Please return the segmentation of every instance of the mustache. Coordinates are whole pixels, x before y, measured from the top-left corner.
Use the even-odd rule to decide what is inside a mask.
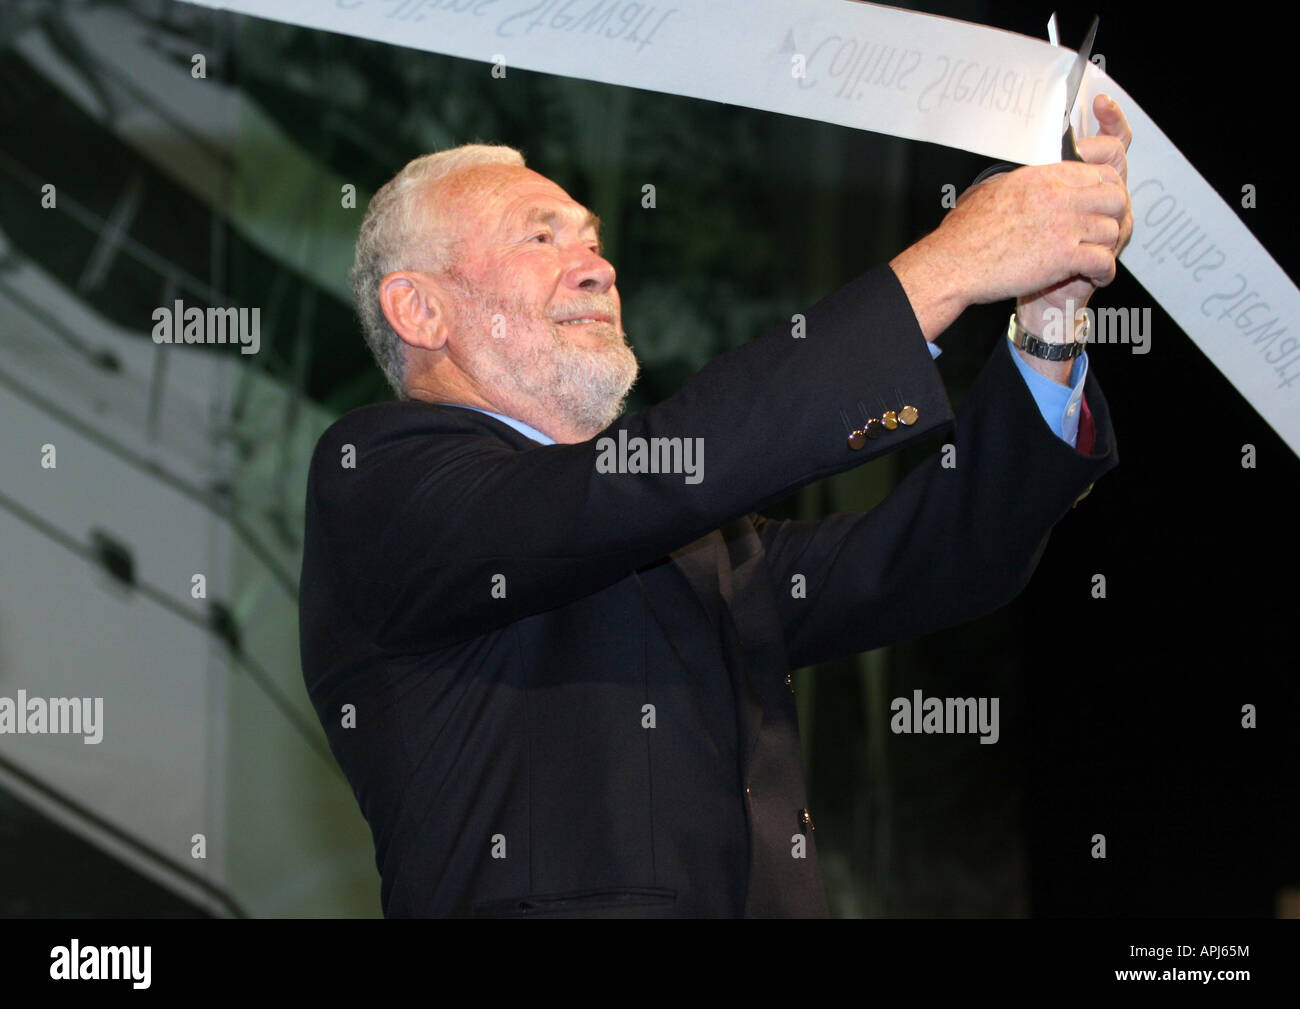
[[[614,304],[608,300],[600,299],[588,299],[572,302],[550,316],[550,321],[557,322],[561,319],[580,317],[586,315],[604,315],[609,317],[614,324],[619,322],[619,314]]]

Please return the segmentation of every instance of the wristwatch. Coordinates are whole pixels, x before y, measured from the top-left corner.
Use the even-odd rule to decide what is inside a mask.
[[[1063,361],[1075,359],[1085,348],[1090,329],[1090,316],[1085,312],[1082,324],[1076,322],[1074,340],[1067,343],[1054,343],[1046,341],[1031,333],[1018,322],[1017,314],[1014,310],[1011,314],[1007,337],[1013,345],[1036,357],[1050,361]]]

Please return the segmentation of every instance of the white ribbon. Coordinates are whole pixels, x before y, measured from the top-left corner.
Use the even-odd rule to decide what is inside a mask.
[[[182,0],[201,5],[485,62],[756,108],[952,147],[1018,163],[1043,164],[1059,160],[1065,81],[1075,53],[1032,38],[959,21],[844,0],[783,0],[748,0],[726,8],[715,0],[678,0],[650,3],[627,0]],[[1122,87],[1090,63],[1073,116],[1080,136],[1097,132],[1090,97],[1103,91],[1119,101],[1135,134],[1128,156],[1128,182],[1133,201],[1135,232],[1120,261],[1293,449],[1300,455],[1300,340],[1292,323],[1300,314],[1300,292],[1233,212]]]

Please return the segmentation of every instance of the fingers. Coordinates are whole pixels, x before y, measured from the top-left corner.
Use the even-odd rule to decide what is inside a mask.
[[[1121,235],[1120,240],[1116,247],[1116,255],[1120,254],[1130,241],[1133,229],[1133,216],[1130,209],[1121,223],[1120,227]]]
[[[1047,166],[1061,183],[1075,187],[1090,187],[1103,183],[1122,186],[1124,180],[1113,166],[1104,163],[1098,164],[1086,162],[1064,161]],[[1085,141],[1096,138],[1086,138]]]
[[[1113,281],[1117,273],[1116,257],[1112,248],[1096,244],[1080,243],[1076,248],[1071,266],[1073,272],[1086,278],[1097,287],[1107,286]]]
[[[1079,238],[1081,242],[1099,245],[1115,251],[1123,233],[1121,222],[1114,217],[1100,214],[1085,214],[1082,219]]]
[[[1065,193],[1069,205],[1077,211],[1088,214],[1106,215],[1116,219],[1122,219],[1130,210],[1129,194],[1122,182],[1107,180],[1099,183],[1094,177],[1093,184],[1072,188]],[[1096,166],[1091,170],[1098,172],[1114,171],[1102,166]]]
[[[1095,137],[1088,137],[1077,140],[1077,148],[1084,163],[1109,166],[1122,178],[1126,178],[1127,162],[1124,144],[1116,137],[1099,135]]]
[[[1093,110],[1100,126],[1100,135],[1118,138],[1126,152],[1129,148],[1132,138],[1132,131],[1125,116],[1117,103],[1107,95],[1098,95],[1093,101]]]

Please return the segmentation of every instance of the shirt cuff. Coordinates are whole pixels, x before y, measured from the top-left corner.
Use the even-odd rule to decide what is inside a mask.
[[[1086,350],[1074,359],[1067,385],[1063,385],[1042,375],[1029,366],[1013,347],[1011,355],[1045,421],[1054,433],[1072,447],[1076,447],[1077,442],[1083,392],[1087,371],[1087,355]]]

